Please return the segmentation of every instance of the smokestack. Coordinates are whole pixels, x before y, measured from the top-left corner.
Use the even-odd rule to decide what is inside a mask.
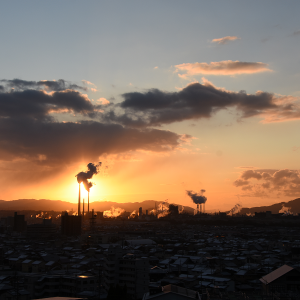
[[[203,195],[205,191],[203,188],[200,192],[201,193],[196,193],[190,190],[186,190],[187,194],[197,206],[197,213],[204,213],[205,209],[205,207],[204,205],[208,198]]]
[[[203,203],[203,213],[205,213],[205,203]]]
[[[93,185],[93,183],[89,181],[93,176],[94,175],[98,174],[99,170],[99,166],[100,167],[102,163],[100,162],[97,164],[90,163],[87,165],[88,171],[86,172],[80,172],[74,177],[77,177],[77,181],[79,184],[79,189],[78,208],[78,215],[81,215],[80,208],[80,185],[82,182],[84,186],[87,191],[89,192],[90,189]],[[89,193],[88,195],[88,213],[89,211]]]
[[[146,210],[146,216],[148,216],[148,210]]]
[[[83,200],[83,219],[85,214],[84,211],[85,213],[84,208],[84,197]]]
[[[79,185],[79,189],[78,204],[78,216],[82,215],[81,214],[80,209],[80,200],[81,196],[80,187],[80,182]]]
[[[89,190],[88,192],[88,217],[89,215]]]

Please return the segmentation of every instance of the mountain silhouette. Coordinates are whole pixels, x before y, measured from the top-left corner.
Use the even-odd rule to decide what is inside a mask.
[[[268,206],[264,206],[248,208],[242,208],[240,212],[242,214],[250,213],[254,214],[256,212],[263,212],[270,211],[274,214],[277,214],[283,207],[288,208],[289,208],[290,212],[295,213],[300,213],[300,198],[299,198],[286,202],[281,202]]]
[[[0,210],[13,210],[17,211],[24,210],[49,211],[61,211],[70,210],[77,211],[78,207],[78,204],[65,201],[58,200],[38,199],[40,200],[32,199],[19,199],[17,200],[6,201],[4,200],[0,200]],[[106,201],[100,201],[90,202],[90,210],[93,209],[96,211],[103,211],[111,209],[111,207],[124,209],[126,211],[131,212],[134,210],[138,210],[141,206],[144,212],[146,210],[152,210],[156,206],[163,201],[147,200],[140,202],[132,202],[122,203]],[[184,206],[184,210],[188,212],[193,213],[194,209],[188,206]]]

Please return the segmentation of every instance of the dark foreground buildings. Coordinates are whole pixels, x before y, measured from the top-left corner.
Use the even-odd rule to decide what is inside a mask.
[[[14,299],[25,300],[52,297],[68,297],[86,299],[171,299],[190,299],[231,300],[235,299],[262,300],[300,300],[300,242],[299,219],[292,217],[262,217],[244,218],[221,216],[199,216],[191,217],[175,213],[168,218],[150,218],[149,214],[132,219],[116,218],[104,218],[97,214],[90,219],[57,212],[58,218],[52,213],[52,218],[34,219],[24,212],[25,218],[15,218],[21,223],[28,221],[27,232],[12,231],[14,211],[0,221],[0,299]],[[40,224],[33,225],[34,220]]]
[[[82,217],[83,216],[72,215],[68,215],[68,213],[66,211],[65,214],[61,216],[61,231],[62,235],[69,236],[77,236],[81,235]]]

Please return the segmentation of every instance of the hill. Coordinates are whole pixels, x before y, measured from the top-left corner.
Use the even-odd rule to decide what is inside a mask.
[[[277,214],[283,208],[289,208],[289,210],[293,213],[300,213],[300,198],[299,198],[286,202],[282,202],[278,203],[268,206],[264,206],[248,208],[242,208],[240,212],[242,214],[252,213],[253,214],[256,212],[261,212],[270,211],[274,214]]]
[[[17,211],[24,210],[47,211],[62,211],[69,210],[77,211],[77,203],[73,203],[65,201],[58,200],[54,200],[40,199],[39,200],[33,199],[20,199],[16,200],[7,201],[3,200],[0,200],[0,210],[13,210]],[[162,202],[160,201],[150,200],[146,200],[141,202],[133,202],[121,203],[106,201],[96,201],[90,203],[90,210],[93,209],[96,211],[103,211],[111,209],[111,207],[120,208],[124,209],[126,211],[131,212],[140,208],[138,207],[142,207],[144,211],[147,210],[151,210],[155,208],[155,206]],[[188,206],[184,206],[184,210],[193,213],[194,209]]]

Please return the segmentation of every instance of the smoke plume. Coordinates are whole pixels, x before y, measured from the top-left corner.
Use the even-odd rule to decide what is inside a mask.
[[[88,171],[86,172],[80,172],[76,175],[78,184],[82,183],[88,192],[93,185],[93,183],[89,181],[87,180],[90,179],[99,172],[99,167],[100,167],[102,163],[100,162],[97,164],[90,163],[87,165]]]
[[[120,208],[115,208],[112,206],[110,210],[107,210],[103,212],[103,216],[107,218],[110,218],[117,217],[124,213],[125,211],[124,209]]]
[[[128,218],[135,218],[135,217],[137,214],[136,210],[134,210],[130,215]]]
[[[291,207],[285,207],[285,206],[283,203],[281,210],[280,208],[279,213],[283,213],[283,216],[293,215],[292,210],[291,212]]]
[[[238,203],[229,211],[230,212],[226,215],[230,215],[233,216],[235,214],[239,213],[242,208],[242,205]]]
[[[201,204],[206,202],[207,201],[207,197],[206,197],[202,194],[206,191],[203,189],[201,189],[200,193],[197,193],[190,190],[186,190],[188,196],[192,199],[195,204]]]

